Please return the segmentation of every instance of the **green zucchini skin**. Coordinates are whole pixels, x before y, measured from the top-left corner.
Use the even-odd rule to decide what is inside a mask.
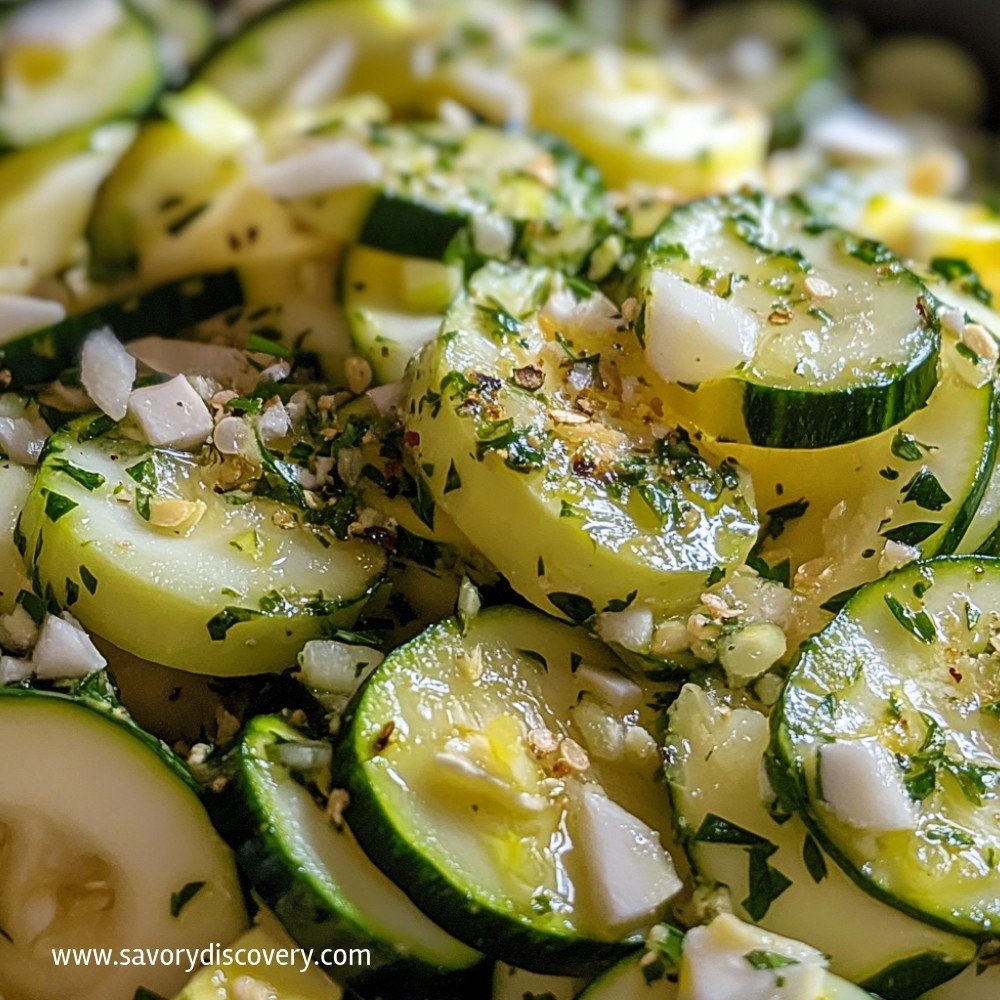
[[[713,373],[697,385],[671,383],[667,399],[679,412],[716,439],[782,449],[829,447],[869,437],[894,426],[925,405],[940,378],[941,328],[934,297],[919,278],[882,244],[860,239],[814,215],[809,205],[797,197],[779,199],[757,193],[741,193],[693,201],[674,210],[653,236],[635,273],[636,292],[645,302],[637,330],[641,340],[650,338],[660,301],[652,295],[656,276],[661,270],[728,302],[757,324],[756,342],[728,373]]]
[[[56,378],[63,370],[76,364],[84,340],[94,330],[108,325],[120,340],[124,341],[148,335],[152,328],[161,336],[175,336],[202,321],[243,303],[244,296],[241,282],[237,272],[230,270],[171,282],[136,296],[110,303],[67,318],[53,326],[24,335],[4,345],[0,351],[3,367],[10,372],[12,389],[43,383]]]
[[[346,708],[334,750],[333,781],[351,794],[346,816],[366,852],[432,920],[472,947],[539,974],[588,977],[637,948],[646,929],[634,918],[612,933],[578,874],[570,906],[562,904],[563,880],[556,881],[554,860],[526,861],[525,875],[512,890],[488,844],[503,843],[508,821],[497,807],[507,793],[486,791],[483,808],[472,802],[483,847],[468,851],[431,825],[437,819],[449,826],[466,815],[465,791],[447,783],[437,788],[432,770],[446,765],[425,758],[447,744],[437,726],[441,692],[450,684],[449,701],[474,730],[499,741],[513,720],[503,706],[512,705],[517,720],[543,719],[558,732],[586,737],[572,706],[590,698],[580,687],[590,682],[573,678],[572,663],[582,662],[602,671],[623,672],[613,656],[581,630],[530,610],[497,606],[480,612],[463,631],[456,619],[438,623],[389,655]],[[623,806],[669,837],[666,801],[656,800],[657,778],[622,759],[607,760],[591,755],[591,775]],[[539,838],[531,856],[552,850],[543,832],[552,823],[575,823],[563,799],[541,807],[532,836]],[[453,675],[441,672],[464,650],[483,662],[483,688],[456,665]],[[505,742],[512,774],[521,775],[522,732]],[[412,797],[426,805],[439,801],[444,811],[408,816],[399,806]],[[516,777],[511,784],[511,808],[524,808],[516,789],[532,789],[537,778]],[[548,892],[559,896],[548,911],[526,903],[526,884],[533,899]],[[434,715],[423,738],[414,738],[426,711]],[[481,883],[465,867],[490,866]],[[398,756],[394,756],[394,732],[404,733]],[[396,794],[401,782],[411,789],[404,800]],[[655,700],[652,687],[641,699],[642,705]],[[649,726],[645,707],[639,708],[641,726]],[[564,799],[575,795],[568,779]],[[428,683],[422,686],[414,673],[419,670]],[[537,754],[528,765],[535,775]],[[506,690],[502,703],[492,700]],[[521,709],[522,704],[545,707]]]
[[[457,1000],[485,984],[489,974],[488,963],[477,961],[473,951],[458,948],[468,964],[465,968],[437,967],[410,953],[403,942],[390,941],[364,926],[364,913],[339,897],[327,895],[317,885],[281,829],[286,816],[275,813],[261,793],[262,787],[257,773],[262,767],[281,768],[280,764],[268,761],[268,752],[278,745],[308,741],[306,734],[290,726],[281,716],[258,716],[251,721],[225,767],[228,778],[223,790],[207,800],[216,827],[234,850],[240,869],[252,889],[274,913],[297,944],[319,955],[325,949],[369,949],[372,958],[370,966],[356,970],[333,966],[328,970],[366,1000],[382,997],[404,1000]],[[343,836],[330,825],[330,837]],[[317,811],[326,807],[317,801]]]
[[[1000,920],[990,876],[983,867],[967,867],[968,885],[954,863],[960,848],[989,858],[991,825],[984,813],[994,795],[988,747],[954,742],[956,712],[962,712],[962,736],[994,725],[988,705],[994,700],[989,675],[973,659],[980,644],[979,607],[985,623],[995,604],[991,598],[1000,585],[1000,560],[979,556],[948,556],[911,563],[857,591],[825,630],[803,645],[771,720],[771,737],[765,767],[782,806],[799,814],[819,844],[857,885],[874,897],[930,925],[982,942],[995,939]],[[913,830],[883,833],[858,830],[825,804],[816,747],[848,741],[867,732],[893,754],[918,813]],[[966,618],[949,640],[956,654],[966,651],[973,662],[949,668],[941,633],[946,615],[961,616],[964,601]],[[927,746],[930,788],[919,786]],[[873,843],[887,846],[866,862],[861,860]],[[845,700],[855,717],[848,726],[840,706]],[[853,686],[860,685],[862,704],[851,702]],[[874,690],[883,691],[884,702],[866,700]],[[934,740],[935,728],[948,711],[939,740]],[[980,767],[983,777],[963,784]],[[825,698],[828,709],[809,712]],[[946,592],[949,603],[943,605],[937,595]],[[875,838],[865,847],[863,832]],[[908,742],[901,742],[899,719]],[[941,687],[938,671],[950,686]],[[976,780],[986,781],[980,794]],[[975,870],[984,881],[977,887]],[[871,707],[884,706],[877,716]]]

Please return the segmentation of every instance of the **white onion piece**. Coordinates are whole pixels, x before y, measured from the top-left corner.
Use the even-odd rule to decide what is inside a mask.
[[[89,334],[82,347],[80,379],[86,392],[101,411],[117,422],[126,416],[129,396],[137,373],[136,361],[107,326]]]
[[[213,419],[206,405],[184,376],[177,376],[168,382],[135,390],[129,398],[128,413],[135,421],[148,443],[156,447],[170,447],[185,450],[192,450],[205,443],[214,428]]]

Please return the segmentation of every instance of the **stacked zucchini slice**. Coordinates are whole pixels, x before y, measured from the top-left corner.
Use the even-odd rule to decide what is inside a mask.
[[[897,154],[814,119],[844,98],[832,31],[821,14],[796,0],[763,0],[701,13],[674,35],[646,4],[631,5],[618,45],[602,36],[599,4],[569,12],[514,0],[327,0],[234,4],[220,18],[197,0],[25,0],[0,14],[0,748],[0,989],[5,1000],[229,1000],[454,999],[951,1000],[997,994],[1000,663],[1000,317],[991,306],[992,269],[919,249],[913,215],[934,170],[905,142]],[[178,966],[137,960],[101,968],[53,966],[50,947],[202,948],[213,942],[239,949],[185,980]],[[307,971],[259,967],[246,956],[279,949],[308,955]],[[990,232],[977,230],[969,243],[988,266]]]

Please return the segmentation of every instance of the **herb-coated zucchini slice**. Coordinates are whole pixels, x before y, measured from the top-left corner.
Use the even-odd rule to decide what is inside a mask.
[[[161,104],[166,117],[148,120],[99,190],[86,231],[90,249],[89,273],[95,281],[109,283],[130,279],[146,284],[288,256],[311,257],[326,249],[329,242],[300,229],[286,209],[254,183],[237,153],[255,138],[254,126],[237,109],[207,87],[194,85],[181,92],[167,96]]]
[[[39,592],[70,609],[88,628],[118,646],[146,659],[193,672],[238,675],[280,670],[293,663],[304,641],[321,635],[326,627],[350,626],[379,582],[385,566],[384,552],[361,540],[343,540],[305,523],[304,513],[261,495],[215,491],[225,466],[203,453],[204,461],[183,452],[155,449],[115,431],[94,437],[108,420],[90,416],[68,425],[52,438],[21,520],[24,554]],[[143,616],[144,628],[135,629],[136,617]]]
[[[274,963],[267,965],[246,963],[248,958],[275,953],[279,949],[287,949],[289,953],[298,946],[272,917],[265,926],[256,926],[228,946],[233,957],[232,961],[205,966],[188,982],[173,1000],[240,1000],[251,988],[260,991],[271,1000],[342,1000],[345,992],[314,965],[291,966]]]
[[[997,686],[996,655],[992,645],[1000,586],[1000,563],[979,557],[953,557],[914,563],[862,589],[824,631],[805,644],[774,716],[770,766],[772,783],[785,805],[800,811],[814,836],[863,888],[894,906],[947,929],[979,938],[994,937],[1000,920],[995,859],[999,840],[994,816],[1000,767],[995,745]]]
[[[0,266],[28,269],[23,291],[29,290],[40,277],[52,275],[77,262],[79,246],[98,186],[133,139],[136,126],[130,123],[114,123],[89,131],[78,131],[32,148],[7,153],[0,161]],[[48,220],[44,226],[37,224],[39,217]]]
[[[668,189],[682,198],[697,197],[751,183],[765,160],[770,126],[765,113],[747,102],[722,98],[716,93],[684,93],[664,59],[627,52],[612,62],[598,45],[582,51],[579,45],[527,47],[516,59],[515,74],[529,88],[531,124],[561,137],[599,168],[611,187],[623,190],[635,184]]]
[[[461,285],[461,267],[441,262],[402,256],[362,246],[351,246],[344,253],[339,280],[341,298],[356,350],[371,363],[376,383],[387,384],[401,380],[409,358],[440,332],[444,312]]]
[[[148,24],[119,0],[94,0],[69,19],[63,8],[37,0],[5,13],[0,21],[4,42],[0,65],[3,87],[0,96],[0,145],[8,148],[34,145],[73,130],[117,118],[140,114],[151,105],[164,80],[154,33]]]
[[[653,930],[645,948],[613,965],[580,994],[578,1000],[725,1000],[747,997],[794,997],[798,1000],[867,1000],[872,995],[823,969],[822,957],[812,947],[768,933],[725,914],[705,926],[694,928],[685,938],[678,930],[663,924]]]
[[[414,37],[415,15],[411,5],[393,0],[302,0],[280,6],[252,22],[211,56],[196,77],[214,87],[256,119],[279,112],[314,107],[344,94],[375,92],[394,105],[404,107],[412,104],[412,79],[408,71]]]
[[[0,614],[8,614],[13,611],[17,597],[22,590],[30,589],[30,583],[25,576],[23,562],[15,544],[15,530],[20,512],[31,490],[33,477],[29,470],[4,459],[0,464]]]
[[[63,370],[76,364],[84,341],[90,333],[105,326],[111,328],[120,340],[125,341],[149,335],[154,329],[159,336],[175,336],[212,317],[243,303],[244,289],[235,271],[224,271],[171,282],[141,294],[105,304],[67,318],[52,326],[17,337],[0,347],[0,362],[10,375],[12,387],[17,388],[44,383],[57,377]]]
[[[683,33],[684,49],[728,89],[767,110],[773,118],[775,144],[786,145],[796,142],[803,124],[822,107],[841,96],[833,81],[839,66],[833,32],[823,13],[804,0],[755,0],[751,3],[722,3],[696,13]]]
[[[728,463],[711,464],[682,432],[671,426],[644,357],[614,307],[600,295],[567,283],[551,272],[490,266],[477,273],[445,318],[443,335],[426,347],[414,360],[405,413],[408,445],[414,468],[426,478],[432,499],[530,602],[579,622],[630,603],[673,611],[696,600],[713,569],[744,560],[757,528],[750,495],[741,473]]]
[[[786,565],[787,580],[808,598],[810,623],[802,634],[811,634],[827,619],[811,617],[822,604],[835,611],[852,589],[879,576],[908,558],[950,554],[960,550],[970,530],[981,540],[985,530],[977,524],[977,514],[989,497],[998,446],[997,410],[1000,405],[992,361],[972,359],[954,337],[945,336],[941,349],[942,375],[927,404],[896,427],[870,438],[824,449],[774,449],[743,445],[717,446],[751,472],[765,530],[757,555],[772,568]]]
[[[891,427],[925,404],[937,380],[940,331],[924,285],[885,248],[820,223],[800,201],[742,194],[694,202],[673,212],[653,237],[643,262],[640,283],[644,300],[640,331],[671,388],[669,400],[709,434],[735,441],[780,448],[820,448],[859,439]]]
[[[695,871],[705,879],[728,886],[736,915],[778,934],[795,934],[828,954],[833,971],[859,983],[886,1000],[913,1000],[930,988],[956,975],[975,958],[976,943],[924,924],[876,900],[856,886],[815,842],[798,815],[788,816],[776,803],[761,770],[769,738],[768,720],[761,713],[708,688],[688,684],[671,707],[665,745],[668,780],[680,837]]]
[[[617,658],[583,632],[533,611],[495,607],[465,621],[445,620],[386,657],[346,712],[334,760],[334,781],[345,785],[352,799],[345,815],[367,854],[430,916],[456,936],[498,958],[540,973],[586,975],[634,946],[681,886],[662,838],[670,825],[665,796],[657,786],[652,693],[624,673]]]
[[[170,994],[184,982],[184,967],[128,965],[101,968],[71,963],[55,966],[51,948],[201,948],[215,941],[232,939],[245,927],[246,915],[232,857],[214,831],[190,783],[180,776],[180,765],[165,747],[92,704],[60,695],[16,688],[0,688],[0,744],[6,763],[0,778],[0,850],[4,859],[0,888],[0,988],[6,996],[58,1000],[70,996],[88,1000],[131,1000],[138,986]]]
[[[298,219],[331,236],[404,255],[433,259],[507,259],[516,254],[535,264],[577,269],[608,229],[611,213],[600,173],[566,146],[551,137],[490,126],[434,122],[355,125],[326,133],[263,168],[265,178],[293,165],[301,171],[321,157],[361,158],[354,184],[342,180],[345,168],[337,164],[326,187],[315,175],[297,183],[282,180],[277,187]]]
[[[392,976],[401,990],[422,980],[425,987],[436,975],[474,968],[482,957],[429,921],[392,882],[372,865],[334,809],[339,800],[329,781],[330,746],[311,740],[277,716],[258,717],[249,724],[238,751],[237,771],[214,810],[216,821],[236,850],[238,861],[250,882],[295,941],[318,956],[325,949],[369,948],[369,961],[358,960],[357,967],[330,968],[340,979],[363,980],[377,971],[385,989]],[[316,802],[330,800],[327,809]]]

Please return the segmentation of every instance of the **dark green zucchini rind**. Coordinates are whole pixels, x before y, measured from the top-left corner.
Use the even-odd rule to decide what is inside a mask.
[[[84,341],[93,330],[108,326],[122,342],[149,335],[174,336],[211,317],[243,303],[243,289],[237,273],[231,270],[172,282],[139,295],[97,307],[79,315],[69,317],[52,326],[17,337],[0,348],[0,365],[9,372],[11,389],[47,382],[57,377],[63,370],[76,364]]]
[[[894,426],[925,405],[939,380],[941,331],[936,299],[919,278],[883,245],[851,235],[815,215],[808,204],[796,197],[777,199],[761,193],[743,192],[726,197],[713,196],[677,208],[657,230],[636,270],[635,288],[646,301],[636,329],[641,339],[672,336],[671,301],[661,289],[654,297],[654,280],[659,271],[705,291],[707,310],[712,295],[756,329],[753,345],[744,346],[744,359],[725,372],[709,371],[699,384],[673,382],[668,389],[669,402],[697,427],[718,440],[775,448],[823,448],[869,437]],[[707,322],[700,313],[691,322]]]
[[[209,799],[209,808],[217,828],[236,853],[239,868],[252,889],[274,913],[297,944],[319,956],[324,949],[369,949],[371,962],[362,968],[332,966],[327,970],[362,998],[390,997],[402,1000],[458,1000],[485,988],[486,967],[472,950],[454,942],[452,966],[434,964],[412,950],[412,941],[389,939],[383,925],[365,923],[386,897],[387,881],[375,868],[355,878],[354,892],[338,884],[337,873],[321,866],[324,852],[345,850],[346,863],[359,873],[369,865],[345,827],[338,828],[327,811],[328,773],[324,766],[294,768],[282,762],[280,747],[291,747],[306,753],[328,746],[289,725],[281,716],[260,716],[250,722],[226,769],[230,777],[223,790]],[[416,910],[408,921],[405,910],[396,922],[417,936],[422,918]],[[358,882],[371,882],[371,893],[359,899]],[[331,840],[325,848],[309,838],[316,833]],[[311,816],[312,826],[298,822],[297,816]],[[280,796],[294,794],[281,809]],[[404,907],[412,906],[401,894],[397,902]]]
[[[994,815],[1000,780],[1000,764],[995,753],[1000,686],[991,644],[1000,598],[1000,560],[978,556],[951,556],[911,563],[858,591],[825,630],[804,644],[771,720],[771,740],[766,762],[771,784],[785,808],[799,813],[820,845],[861,888],[878,899],[933,926],[983,942],[995,940],[1000,930],[1000,877],[993,862],[999,848]],[[894,783],[906,791],[915,819],[886,832],[833,807],[820,763],[824,747],[876,740],[896,768]]]

